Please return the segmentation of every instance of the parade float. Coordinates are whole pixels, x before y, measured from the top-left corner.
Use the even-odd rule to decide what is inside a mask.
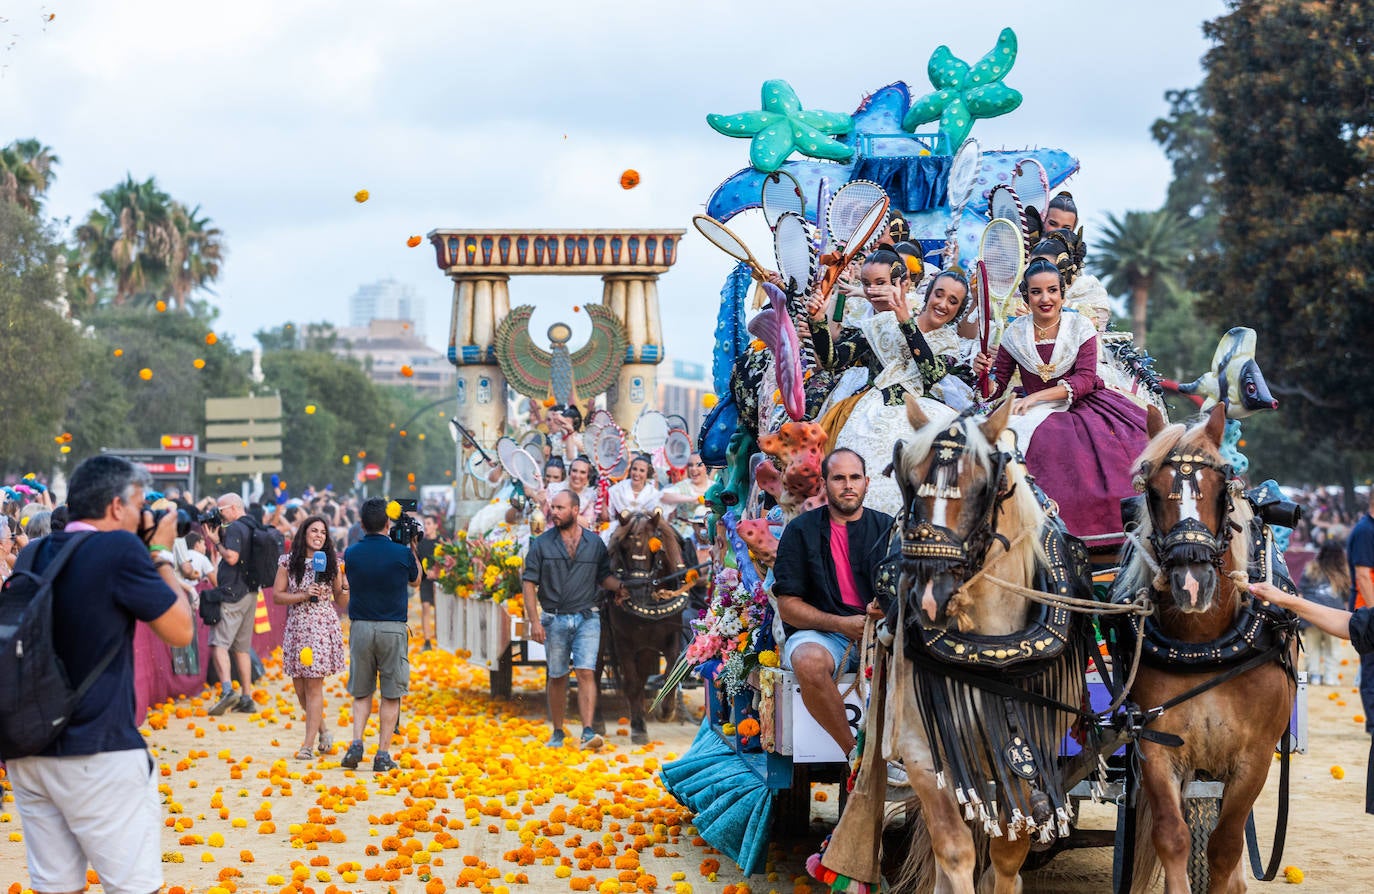
[[[1172,694],[1181,704],[1216,685],[1228,692],[1238,674],[1280,664],[1293,641],[1282,612],[1246,609],[1253,625],[1226,648],[1162,647],[1152,600],[1167,600],[1171,578],[1159,570],[1205,559],[1235,576],[1208,584],[1241,601],[1248,579],[1292,586],[1274,541],[1272,489],[1240,487],[1234,419],[1271,407],[1245,329],[1227,334],[1211,370],[1191,388],[1208,394],[1208,424],[1188,431],[1197,443],[1137,468],[1135,454],[1112,458],[1139,494],[1156,486],[1147,473],[1170,467],[1196,499],[1214,472],[1226,497],[1221,517],[1153,520],[1170,534],[1141,545],[1115,520],[1104,534],[1068,530],[1057,506],[1036,484],[1007,425],[1011,400],[992,405],[986,374],[961,384],[919,367],[872,322],[850,264],[881,243],[898,254],[917,289],[957,268],[969,294],[952,329],[924,333],[965,353],[991,355],[1028,312],[1019,289],[1032,254],[1066,286],[1064,317],[1082,343],[1095,338],[1098,386],[1133,405],[1144,438],[1178,438],[1149,356],[1109,326],[1110,298],[1084,267],[1083,228],[1044,233],[1055,192],[1078,168],[1078,161],[1060,148],[983,150],[969,133],[975,120],[1013,112],[1022,98],[1004,82],[1016,58],[1016,35],[1004,28],[992,50],[970,65],[942,46],[929,58],[930,91],[918,97],[901,81],[867,95],[852,115],[806,108],[785,80],[764,82],[760,110],[707,117],[716,132],[750,141],[750,165],[717,186],[693,225],[735,262],[721,289],[713,373],[717,401],[700,432],[698,449],[709,464],[723,468],[707,499],[716,521],[711,606],[695,624],[696,637],[672,678],[695,672],[708,682],[707,715],[689,753],[662,770],[663,784],[696,815],[700,835],[751,874],[761,867],[774,832],[808,826],[811,781],[839,780],[844,813],[827,849],[807,865],[831,889],[866,892],[884,883],[877,858],[884,813],[881,771],[903,733],[884,725],[884,687],[917,684],[924,700],[943,690],[947,705],[980,704],[971,716],[925,705],[916,711],[939,768],[939,796],[922,806],[973,822],[1019,868],[1032,846],[1040,863],[1064,848],[1116,843],[1117,884],[1129,886],[1138,778],[1122,773],[1121,750],[1149,738],[1160,713],[1136,709],[1126,700],[1140,662],[1223,668],[1211,684]],[[926,619],[901,595],[863,648],[864,670],[838,680],[861,753],[851,764],[804,709],[795,677],[781,665],[783,631],[772,592],[772,564],[784,527],[800,513],[824,503],[820,461],[835,446],[853,447],[867,462],[871,503],[898,517],[885,573],[893,596],[920,591],[922,574],[959,574],[944,597],[1010,592],[1019,635],[980,636],[975,607],[953,628],[944,602]],[[1193,869],[1205,876],[1207,836],[1224,782],[1187,779],[1184,795],[1194,833]],[[818,361],[830,326],[863,332],[877,363],[839,372]],[[1088,799],[1119,798],[1120,834],[1103,842],[1074,828],[1078,804]],[[1009,555],[1031,530],[1040,541],[1035,575],[1018,583],[986,557],[998,538]],[[929,507],[987,488],[991,514],[966,532],[944,527],[944,509]],[[774,237],[771,253],[747,244],[729,227],[733,217],[761,211]],[[914,391],[895,407],[838,406],[837,395],[857,397],[869,385]],[[997,488],[1022,494],[1026,531],[1000,533]],[[913,875],[950,881],[975,866],[947,866],[928,852],[914,855]],[[1154,562],[1155,576],[1129,593],[1114,583],[1124,563]],[[1249,569],[1224,564],[1231,525],[1251,540]],[[1301,686],[1283,753],[1305,740]],[[963,480],[970,450],[995,470],[988,481]],[[1284,720],[1294,700],[1267,688],[1263,709]],[[928,456],[902,447],[915,431]],[[827,310],[820,324],[807,307],[818,300]]]

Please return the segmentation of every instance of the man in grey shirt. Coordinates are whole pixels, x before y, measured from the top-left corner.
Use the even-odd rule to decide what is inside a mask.
[[[597,695],[594,675],[600,640],[600,618],[597,605],[597,587],[619,592],[623,584],[611,574],[607,549],[598,536],[579,525],[580,502],[577,493],[564,489],[550,500],[550,520],[553,525],[530,543],[521,577],[526,617],[530,619],[530,638],[547,646],[547,682],[546,692],[553,731],[547,745],[557,748],[565,743],[564,721],[570,665],[577,672],[579,713],[583,724],[581,748],[598,750],[605,742],[592,728]]]

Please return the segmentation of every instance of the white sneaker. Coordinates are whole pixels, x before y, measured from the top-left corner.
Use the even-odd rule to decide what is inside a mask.
[[[909,776],[900,763],[891,760],[887,765],[887,782],[890,787],[901,788],[905,788],[910,786]]]

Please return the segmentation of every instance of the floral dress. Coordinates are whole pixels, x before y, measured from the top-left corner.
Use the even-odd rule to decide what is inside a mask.
[[[322,599],[317,602],[306,601],[289,605],[283,636],[283,669],[288,676],[295,678],[321,678],[343,672],[345,668],[345,660],[340,621],[332,600]],[[302,580],[292,580],[288,571],[288,593],[300,593],[308,589],[315,581],[313,567],[307,561]],[[312,661],[309,666],[301,661],[301,651],[306,647],[310,648]],[[289,567],[290,555],[286,554],[279,559],[280,567]]]

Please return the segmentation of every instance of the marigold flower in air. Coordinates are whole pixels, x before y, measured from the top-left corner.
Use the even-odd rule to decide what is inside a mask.
[[[153,376],[153,371],[149,368],[144,367],[139,372],[139,377],[145,381],[149,381]]]
[[[123,349],[119,348],[115,348],[112,355],[116,358],[122,357],[124,353]]]
[[[551,408],[556,405],[556,400],[552,397],[546,397],[542,402],[542,406],[546,408]]]
[[[313,651],[311,647],[307,646],[301,649],[299,653],[299,659],[301,664],[306,667],[309,667],[313,665]]]
[[[1343,779],[1345,774],[1344,768],[1338,765],[1333,765],[1330,769],[1330,773],[1334,779],[1339,780]]]
[[[354,200],[358,203],[365,203],[370,197],[369,191],[365,189],[360,189],[354,195]]]
[[[215,345],[219,339],[214,332],[210,332],[205,335],[204,340],[207,345]]]
[[[662,549],[662,541],[656,537],[651,537],[648,542],[648,546],[651,552],[657,552]]]
[[[205,360],[202,358],[196,358],[193,362],[193,366],[198,370],[203,369],[206,364]]]
[[[413,368],[409,365],[403,365],[400,370],[400,374],[404,377],[408,378],[412,377],[414,373]]]
[[[640,175],[635,169],[627,169],[622,174],[619,181],[622,188],[626,190],[632,189],[639,185],[640,181]]]
[[[307,415],[314,415],[317,410],[317,406],[313,404],[309,404],[305,406],[304,411]]]
[[[163,300],[158,300],[155,305],[156,310],[160,313],[167,311],[167,303]]]
[[[705,409],[712,409],[718,404],[718,397],[713,393],[707,393],[702,396],[701,401],[702,404]]]
[[[407,245],[412,248],[420,245],[422,241],[422,237],[419,235],[411,235],[407,241]]]

